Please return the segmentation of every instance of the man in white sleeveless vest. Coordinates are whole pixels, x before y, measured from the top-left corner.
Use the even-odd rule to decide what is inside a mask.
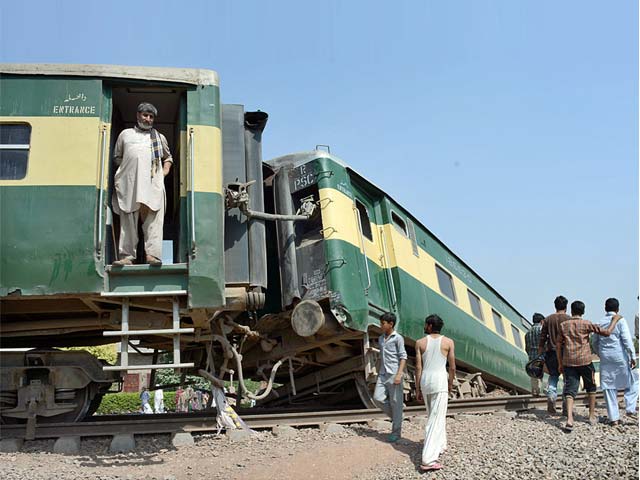
[[[443,320],[437,315],[429,315],[425,321],[425,330],[426,336],[416,342],[416,384],[419,385],[418,392],[418,400],[424,399],[428,414],[427,423],[425,429],[425,438],[420,469],[426,471],[440,470],[442,466],[438,460],[441,453],[445,450],[447,445],[446,434],[446,415],[449,395],[452,391],[456,368],[455,364],[454,341],[440,333],[444,325]]]

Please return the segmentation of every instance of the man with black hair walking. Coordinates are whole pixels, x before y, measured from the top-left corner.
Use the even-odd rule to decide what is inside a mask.
[[[447,445],[446,430],[446,415],[449,395],[452,391],[456,367],[455,362],[454,341],[440,334],[445,322],[436,314],[428,316],[425,320],[425,330],[426,336],[416,342],[416,385],[418,385],[418,400],[424,399],[428,414],[420,470],[425,471],[441,470],[442,466],[438,460],[441,453],[445,450]]]
[[[392,419],[392,431],[388,438],[389,442],[394,443],[400,439],[403,413],[403,387],[402,383],[403,373],[407,358],[403,337],[395,331],[396,317],[393,313],[385,313],[380,318],[380,325],[383,333],[379,338],[380,362],[379,373],[373,397],[374,403]]]
[[[620,419],[617,396],[617,390],[624,390],[625,405],[627,416],[634,417],[636,413],[638,393],[634,369],[636,365],[636,354],[629,328],[625,319],[621,317],[611,335],[605,339],[597,335],[592,336],[593,349],[600,359],[600,385],[605,397],[608,418],[611,425],[617,425]],[[619,313],[619,301],[615,298],[608,298],[605,303],[606,316],[595,324],[604,327],[609,324],[614,316]]]
[[[538,348],[541,332],[541,323],[545,316],[539,313],[535,313],[532,318],[533,322],[533,326],[529,330],[525,336],[525,348],[527,352],[529,361],[533,360],[539,357]],[[539,396],[540,392],[540,386],[541,380],[537,378],[531,377],[531,387],[532,395]]]
[[[597,423],[595,416],[595,401],[596,387],[594,378],[595,374],[592,358],[589,335],[593,333],[607,337],[611,335],[620,317],[619,315],[615,315],[606,329],[582,318],[585,311],[585,304],[580,301],[574,301],[571,305],[571,311],[572,317],[562,323],[556,342],[559,370],[564,376],[564,391],[567,402],[567,421],[565,429],[570,432],[573,428],[573,404],[578,391],[581,377],[589,399],[589,422],[593,424]]]
[[[570,318],[566,313],[568,301],[564,296],[558,296],[554,301],[556,312],[545,318],[541,323],[541,329],[538,350],[539,355],[545,353],[545,364],[549,374],[549,378],[547,390],[547,408],[549,413],[556,413],[557,387],[560,374],[557,358],[556,347],[556,339],[562,323]],[[563,415],[565,412],[565,402],[563,393]]]

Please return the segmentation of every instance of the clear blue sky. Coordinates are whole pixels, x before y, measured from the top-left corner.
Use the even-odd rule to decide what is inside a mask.
[[[533,312],[551,313],[556,294],[586,301],[588,318],[600,317],[606,296],[619,297],[623,314],[632,318],[638,310],[638,5],[632,1],[443,1],[385,2],[359,1],[286,2],[202,1],[21,1],[0,5],[0,62],[92,63],[210,68],[220,73],[222,100],[269,112],[270,118],[264,138],[264,159],[329,143],[333,152],[388,192],[412,212],[529,319]]]

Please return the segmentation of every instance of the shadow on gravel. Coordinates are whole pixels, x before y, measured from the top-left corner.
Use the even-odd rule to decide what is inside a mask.
[[[107,455],[109,456],[97,455],[82,455],[78,457],[79,466],[92,468],[99,467],[108,467],[123,468],[141,467],[145,466],[163,464],[164,460],[158,458],[157,453],[136,453],[132,455],[122,456]]]
[[[545,410],[533,409],[528,411],[519,412],[518,417],[519,420],[536,422],[544,422],[557,428],[564,433],[567,433],[564,428],[567,421],[567,417],[561,416],[560,413],[556,414],[550,414]],[[574,426],[578,423],[584,423],[589,424],[588,417],[579,413],[574,410]]]
[[[391,443],[387,441],[388,433],[382,433],[367,427],[361,426],[352,428],[358,434],[356,435],[363,437],[369,437],[377,440],[383,443],[391,445],[394,449],[408,457],[411,461],[416,471],[416,472],[423,473],[419,468],[421,460],[422,446],[422,442],[418,442],[405,438],[401,438],[397,443]]]

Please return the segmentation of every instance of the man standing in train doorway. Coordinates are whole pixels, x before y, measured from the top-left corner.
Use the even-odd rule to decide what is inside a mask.
[[[556,340],[559,333],[561,324],[570,318],[567,312],[568,300],[563,296],[558,296],[554,301],[556,312],[543,319],[538,350],[540,354],[545,354],[545,364],[549,374],[549,378],[547,390],[547,408],[549,413],[556,413],[557,387],[560,375],[556,349]],[[566,397],[563,392],[563,415],[566,415]]]
[[[164,177],[169,174],[173,161],[165,136],[152,127],[157,114],[157,108],[150,103],[144,102],[137,107],[137,125],[122,131],[116,142],[114,152],[114,160],[118,168],[114,177],[115,190],[112,202],[114,212],[120,216],[120,232],[118,254],[118,259],[112,265],[121,266],[132,264],[137,255],[138,233],[138,223],[141,219],[145,243],[146,263],[153,265],[161,265],[163,226],[166,200],[165,196]]]
[[[395,331],[396,317],[393,313],[385,313],[380,318],[380,325],[383,333],[379,338],[380,362],[379,373],[375,388],[373,399],[374,403],[392,419],[392,431],[388,438],[389,442],[394,443],[400,440],[403,415],[403,373],[407,358],[403,337]]]

